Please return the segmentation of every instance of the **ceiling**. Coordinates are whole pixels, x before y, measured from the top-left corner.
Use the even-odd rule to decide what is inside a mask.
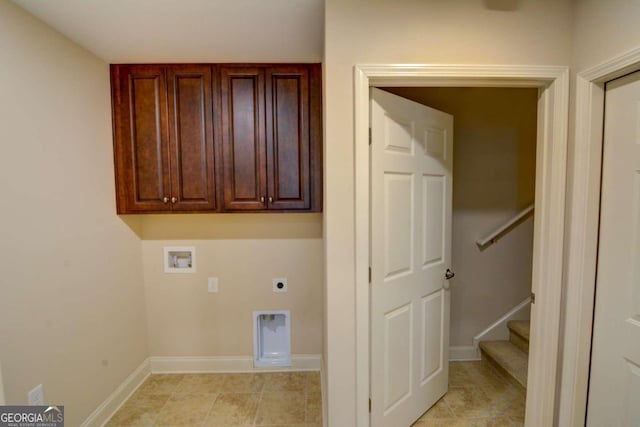
[[[15,3],[109,63],[178,62],[321,62],[323,53],[324,25],[324,0],[11,0]]]

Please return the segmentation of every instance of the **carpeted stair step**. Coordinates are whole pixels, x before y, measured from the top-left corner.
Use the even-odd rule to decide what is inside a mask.
[[[510,332],[510,337],[509,341],[528,354],[529,348],[529,341],[530,321],[526,321],[509,321],[507,325]]]
[[[483,341],[479,343],[483,358],[494,364],[498,369],[514,380],[513,382],[521,386],[526,389],[528,364],[528,354],[509,341]]]

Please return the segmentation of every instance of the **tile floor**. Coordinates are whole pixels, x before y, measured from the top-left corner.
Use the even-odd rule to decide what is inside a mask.
[[[472,362],[449,362],[449,392],[420,418],[413,426],[418,427],[513,427],[519,427],[524,425],[525,400],[526,393],[522,388],[513,384],[486,361]]]
[[[288,373],[151,375],[105,426],[110,427],[161,426],[199,427],[258,426],[283,427],[320,427],[322,423],[320,377],[317,372],[294,372]],[[487,362],[449,362],[449,392],[415,423],[413,427],[515,427],[524,425],[525,393],[523,389],[511,383]]]
[[[322,408],[320,382],[320,375],[316,372],[293,372],[289,373],[221,374],[173,374],[151,375],[109,421],[107,427],[161,426],[236,427],[268,426],[273,427],[320,427],[322,423]]]

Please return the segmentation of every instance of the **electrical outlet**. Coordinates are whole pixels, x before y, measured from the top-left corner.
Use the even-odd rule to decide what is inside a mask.
[[[287,279],[285,278],[275,278],[272,280],[273,286],[273,292],[287,292]]]
[[[218,278],[216,277],[209,277],[208,280],[208,292],[211,293],[217,293],[218,291]]]
[[[28,404],[31,405],[44,405],[44,397],[43,388],[42,384],[40,384],[37,386],[28,393]]]

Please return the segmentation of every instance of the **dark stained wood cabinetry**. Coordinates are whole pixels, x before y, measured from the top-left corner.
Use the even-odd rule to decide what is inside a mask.
[[[279,211],[304,212],[322,211],[321,112],[320,66],[316,64],[223,64],[175,65],[111,65],[112,79],[116,177],[118,213]]]
[[[230,210],[261,210],[266,208],[267,179],[266,168],[266,141],[264,107],[265,102],[264,69],[260,68],[239,67],[235,68],[221,67],[221,97],[222,101],[221,112],[223,133],[222,137],[224,180],[224,207]]]
[[[183,210],[216,210],[215,183],[215,161],[212,113],[212,72],[210,66],[174,66],[126,65],[112,67],[113,111],[114,116],[116,185],[118,213],[138,213]]]

